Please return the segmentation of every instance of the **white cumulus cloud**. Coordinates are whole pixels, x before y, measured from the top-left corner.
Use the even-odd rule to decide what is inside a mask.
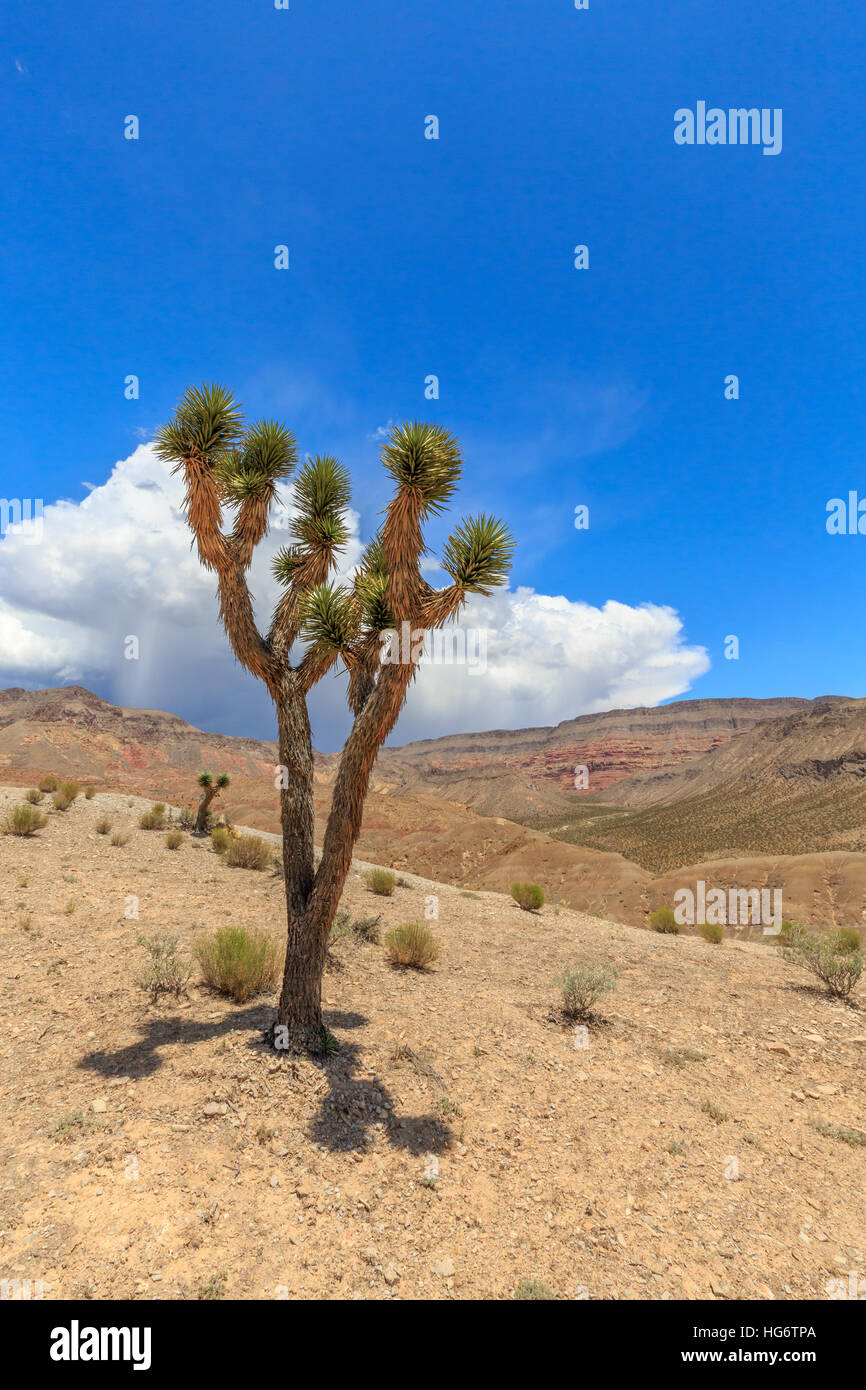
[[[181,509],[183,485],[146,445],[141,445],[79,503],[63,501],[43,507],[40,536],[11,527],[0,543],[0,684],[30,687],[82,683],[120,704],[167,709],[211,730],[273,737],[269,699],[262,685],[236,665],[218,621],[214,578],[198,564]],[[471,600],[460,621],[468,662],[423,665],[391,742],[455,732],[556,723],[581,713],[636,704],[651,705],[681,693],[710,666],[705,649],[686,644],[677,612],[649,603],[634,607],[610,600],[601,607],[521,588]],[[312,698],[316,744],[327,751],[338,745],[348,728],[342,677],[323,680]],[[287,538],[285,506],[255,557],[249,578],[261,627],[266,627],[277,593],[269,562]],[[346,567],[356,564],[362,547],[357,513],[350,513]],[[129,636],[138,638],[138,660],[125,659]]]

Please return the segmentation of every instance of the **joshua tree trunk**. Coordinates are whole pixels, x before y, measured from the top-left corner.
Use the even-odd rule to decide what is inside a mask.
[[[278,726],[281,785],[280,795],[287,922],[287,946],[282,990],[271,1037],[278,1049],[320,1052],[324,1045],[325,1032],[321,1014],[321,984],[331,923],[310,910],[309,901],[315,873],[314,850],[313,751],[306,700],[291,680],[283,679],[276,697]]]
[[[206,787],[201,794],[196,818],[195,829],[195,833],[203,833],[206,828],[208,815],[211,803],[216,795],[217,787]]]

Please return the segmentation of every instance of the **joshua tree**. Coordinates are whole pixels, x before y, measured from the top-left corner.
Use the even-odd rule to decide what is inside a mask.
[[[198,775],[198,783],[202,790],[197,813],[195,827],[195,832],[200,833],[205,832],[209,812],[211,804],[220,791],[229,785],[231,780],[228,773],[220,773],[217,777],[215,782],[210,772],[204,771]]]
[[[422,632],[443,627],[458,614],[470,593],[486,594],[506,580],[514,545],[504,524],[485,515],[464,520],[445,543],[442,562],[451,582],[444,589],[432,589],[420,573],[425,520],[442,512],[455,491],[462,470],[457,439],[439,426],[412,421],[393,428],[382,449],[382,463],[395,488],[379,533],[367,547],[350,583],[339,585],[330,577],[348,536],[344,515],[351,496],[349,473],[336,458],[322,455],[307,461],[295,474],[292,543],[277,554],[272,568],[283,589],[266,636],[258,630],[246,576],[256,546],[266,534],[278,482],[291,476],[299,459],[293,434],[270,419],[248,424],[230,392],[216,384],[189,389],[156,439],[157,453],[185,475],[185,511],[203,565],[216,573],[222,622],[238,662],[266,684],[276,708],[281,770],[281,817],[288,932],[284,977],[271,1039],[276,1047],[321,1053],[328,1038],[321,1015],[321,982],[329,935],[358,836],[370,774],[379,749],[395,725],[415,673]],[[314,864],[313,752],[306,697],[339,660],[348,671],[347,699],[355,720],[343,749],[318,868]],[[396,630],[413,637],[396,659],[382,660],[383,633]],[[233,511],[231,530],[222,530],[223,507]]]

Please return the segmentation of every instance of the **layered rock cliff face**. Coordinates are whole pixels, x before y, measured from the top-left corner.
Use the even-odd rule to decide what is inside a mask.
[[[684,701],[657,708],[640,708],[581,716],[553,727],[452,736],[383,750],[377,765],[377,784],[382,791],[408,790],[433,794],[473,806],[480,813],[526,818],[564,810],[574,801],[577,770],[586,767],[589,794],[594,797],[640,772],[667,773],[747,734],[761,722],[806,710],[811,702],[795,698]]]
[[[357,852],[375,862],[469,888],[507,889],[516,878],[542,883],[551,900],[634,924],[645,923],[647,910],[670,901],[676,888],[702,878],[713,885],[783,888],[786,914],[808,922],[861,924],[866,890],[866,702],[832,697],[822,700],[706,700],[581,717],[550,728],[463,735],[381,751]],[[44,691],[0,690],[0,783],[32,785],[45,771],[192,807],[198,799],[195,774],[203,768],[230,771],[233,783],[215,806],[235,821],[262,830],[279,830],[279,807],[273,778],[278,749],[271,742],[206,733],[169,713],[116,707],[80,686]],[[316,829],[321,842],[338,758],[331,754],[316,758]],[[590,767],[590,793],[581,796],[572,789],[575,763]],[[514,824],[535,817],[534,826]]]

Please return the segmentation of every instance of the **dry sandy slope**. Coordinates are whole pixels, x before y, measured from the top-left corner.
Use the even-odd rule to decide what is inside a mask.
[[[389,969],[381,947],[340,942],[325,987],[329,1022],[342,1051],[322,1066],[277,1056],[259,1041],[272,1000],[239,1006],[195,984],[186,1000],[150,1006],[137,986],[137,932],[171,929],[188,944],[197,929],[231,921],[280,927],[282,886],[274,876],[229,869],[203,844],[188,839],[172,854],[160,835],[135,829],[144,801],[102,793],[58,816],[32,841],[0,836],[0,940],[5,968],[0,1075],[2,1111],[0,1278],[45,1280],[47,1297],[197,1297],[209,1286],[230,1298],[507,1298],[520,1278],[539,1277],[562,1298],[824,1297],[827,1279],[866,1273],[863,1150],[818,1133],[809,1119],[864,1128],[864,1010],[829,1002],[763,945],[664,937],[564,910],[530,917],[493,892],[475,895],[412,878],[389,899],[373,898],[353,872],[343,900],[354,916],[382,911],[383,925],[420,916],[429,893],[439,896],[441,959],[427,976]],[[620,982],[581,1051],[571,1031],[550,1020],[551,977],[566,964],[593,958],[617,964]],[[133,829],[128,846],[114,849],[93,828],[105,813]],[[704,1060],[665,1061],[666,1049],[690,1049]],[[730,1114],[718,1123],[700,1108],[707,1099]],[[139,921],[123,917],[128,895],[139,898]],[[16,797],[0,790],[0,815]],[[439,1178],[424,1185],[434,1157]]]

